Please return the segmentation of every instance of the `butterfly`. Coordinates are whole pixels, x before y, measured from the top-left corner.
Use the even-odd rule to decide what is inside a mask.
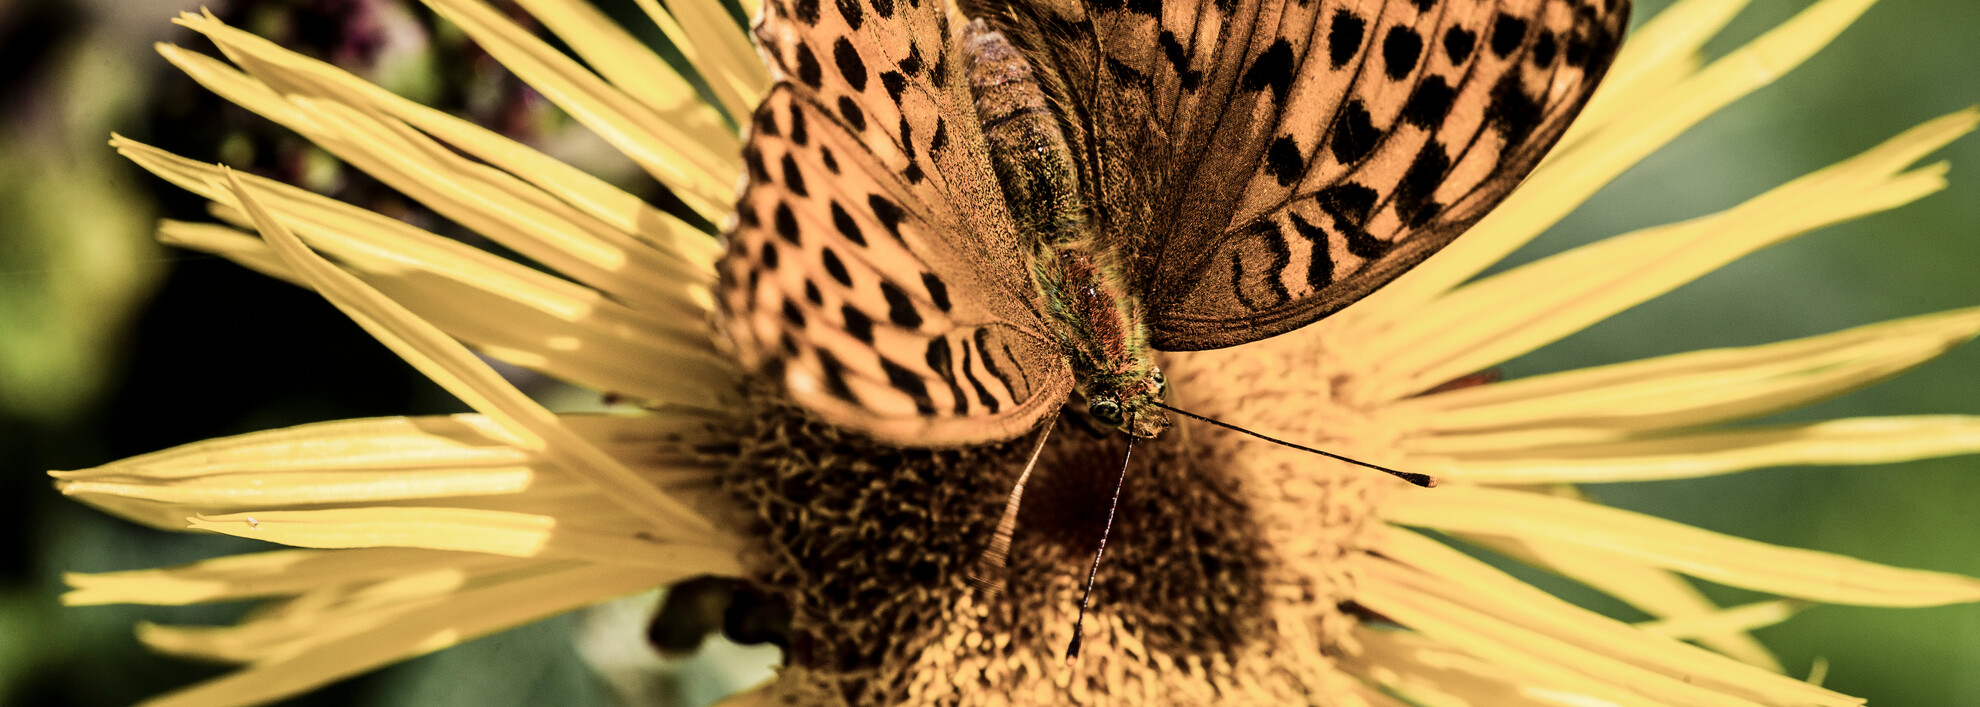
[[[720,272],[718,316],[744,368],[780,380],[791,398],[833,424],[906,446],[954,446],[1014,439],[1039,426],[1080,394],[1092,418],[1143,439],[1166,430],[1165,386],[1152,352],[1234,347],[1302,327],[1361,298],[1442,248],[1504,199],[1562,134],[1612,61],[1629,13],[1624,0],[961,0],[765,0],[753,33],[776,81],[748,124],[745,179]]]

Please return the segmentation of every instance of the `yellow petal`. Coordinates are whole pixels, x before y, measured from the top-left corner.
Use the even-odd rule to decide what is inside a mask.
[[[1385,385],[1358,393],[1368,400],[1392,400],[1487,367],[1551,342],[1693,280],[1751,252],[1821,226],[1902,205],[1944,187],[1944,163],[1902,172],[1907,165],[1973,129],[1980,120],[1980,110],[1968,109],[1920,125],[1859,156],[1794,181],[1719,214],[1621,236],[1565,252],[1473,283],[1435,300],[1367,346],[1356,346],[1351,353],[1362,360],[1379,363]]]
[[[1637,105],[1548,159],[1502,204],[1468,232],[1427,261],[1320,326],[1371,332],[1413,319],[1418,307],[1490,267],[1565,216],[1621,173],[1725,105],[1773,81],[1823,47],[1876,0],[1822,0],[1740,48],[1730,52],[1676,86],[1656,92],[1654,101]]]
[[[469,155],[524,180],[619,231],[634,234],[657,249],[696,263],[707,273],[722,252],[715,239],[635,197],[556,158],[444,112],[404,98],[328,64],[291,52],[272,42],[228,26],[212,18],[186,16],[180,23],[205,35],[255,77],[282,93],[329,99],[397,118]],[[161,46],[161,53],[203,73],[218,63],[206,58],[190,59],[181,49]],[[710,114],[704,119],[710,121],[700,138],[713,144],[735,140],[734,135]],[[677,123],[687,129],[696,122],[683,115]]]
[[[1673,640],[1649,635],[1629,625],[1565,602],[1448,546],[1413,532],[1390,528],[1374,544],[1381,557],[1364,564],[1356,601],[1432,638],[1501,664],[1551,663],[1531,670],[1544,676],[1557,671],[1610,686],[1618,693],[1586,692],[1593,697],[1616,700],[1621,695],[1679,705],[1814,704],[1856,704],[1855,700]],[[1563,688],[1582,691],[1589,688],[1562,680]]]
[[[1549,681],[1504,664],[1491,662],[1462,652],[1417,633],[1401,630],[1374,629],[1362,624],[1357,626],[1352,638],[1360,649],[1338,659],[1341,669],[1375,683],[1423,707],[1491,707],[1501,705],[1560,705],[1564,707],[1587,707],[1606,703],[1580,699]]]
[[[1486,438],[1489,434],[1552,427],[1628,430],[1659,430],[1737,419],[1811,402],[1880,380],[1938,355],[1980,334],[1980,308],[1968,308],[1883,322],[1812,337],[1756,346],[1696,351],[1472,387],[1398,401],[1381,412],[1392,423],[1439,435],[1422,440],[1426,453],[1457,454],[1512,449]]]
[[[63,577],[72,590],[61,597],[66,606],[124,603],[160,605],[180,605],[300,594],[321,588],[371,582],[440,569],[474,572],[500,571],[520,566],[519,560],[480,553],[439,551],[413,548],[383,547],[338,551],[293,549],[213,558],[178,567],[92,574],[70,573]]]
[[[1579,582],[1614,597],[1652,616],[1684,621],[1716,615],[1722,610],[1688,581],[1669,571],[1630,562],[1584,548],[1533,540],[1517,541],[1497,536],[1462,535],[1465,540]],[[1712,630],[1703,628],[1684,636],[1674,636],[1688,639],[1742,662],[1776,673],[1786,672],[1773,654],[1742,628],[1734,626],[1719,626]]]
[[[1708,531],[1669,520],[1595,504],[1516,491],[1450,484],[1432,491],[1392,495],[1379,510],[1391,522],[1452,532],[1499,535],[1584,548],[1648,566],[1663,568],[1726,585],[1821,602],[1881,606],[1929,606],[1980,600],[1980,580],[1947,573],[1898,568],[1825,552],[1782,547]]]
[[[719,142],[699,138],[675,125],[671,117],[655,113],[477,0],[429,0],[428,6],[459,27],[502,65],[668,186],[681,200],[710,221],[720,221],[732,208],[737,174],[741,174],[740,147],[733,141]]]
[[[609,81],[659,115],[671,115],[686,108],[707,109],[692,85],[666,62],[624,28],[589,4],[559,0],[518,0],[525,10],[557,35],[576,54]],[[687,47],[676,44],[707,82],[732,116],[746,116],[754,106],[754,99],[732,104],[728,101],[740,98],[729,82],[715,80],[717,65],[708,54],[690,52]],[[727,39],[717,34],[725,29],[746,51],[750,48],[739,27],[728,18],[717,2],[676,2],[682,9],[708,6],[721,15],[726,26],[698,26],[698,38],[712,44]],[[752,53],[744,55],[761,75],[763,67]],[[734,140],[732,130],[727,137]]]
[[[664,9],[654,0],[636,0],[638,4],[656,24],[671,43],[695,66],[728,113],[741,121],[750,116],[770,84],[768,71],[742,27],[736,24],[719,2],[708,0],[677,0]]]
[[[375,337],[463,401],[499,422],[501,428],[527,449],[541,452],[560,465],[598,485],[603,493],[631,513],[654,524],[661,537],[692,537],[712,532],[715,526],[689,508],[643,481],[625,467],[560,424],[555,416],[513,388],[490,368],[445,334],[313,253],[261,206],[230,173],[232,188],[261,231],[289,267]]]
[[[320,510],[281,510],[192,517],[190,528],[293,546],[319,549],[394,547],[473,552],[516,557],[586,560],[599,563],[668,567],[697,567],[710,574],[738,574],[741,570],[732,547],[656,542],[635,537],[639,532],[621,527],[618,532],[580,528],[546,515],[464,508],[382,506]]]
[[[1638,628],[1650,633],[1676,639],[1688,639],[1725,631],[1748,631],[1780,623],[1808,606],[1807,602],[1788,600],[1774,600],[1758,602],[1727,608],[1711,614],[1685,617],[1680,619],[1667,619],[1637,624]]]
[[[1494,453],[1457,453],[1433,463],[1438,476],[1474,482],[1507,484],[1624,482],[1698,477],[1774,466],[1883,464],[1980,452],[1980,416],[1908,416],[1861,418],[1661,436],[1653,438],[1557,447],[1537,447]]]
[[[736,374],[730,361],[714,353],[703,309],[686,307],[684,316],[634,309],[598,292],[389,218],[270,180],[243,175],[243,180],[265,190],[264,204],[313,245],[333,255],[372,284],[450,333],[500,358],[570,381],[647,400],[691,406],[730,406],[722,402],[733,394]],[[220,168],[189,161],[119,137],[112,144],[138,164],[197,193],[231,204],[235,198],[222,187]],[[260,240],[228,236],[223,227],[167,224],[164,237],[196,248],[206,245],[252,266],[294,280]]]
[[[298,641],[284,647],[283,652],[257,660],[241,670],[142,703],[148,707],[219,707],[264,703],[404,659],[442,649],[470,639],[608,599],[662,585],[694,572],[690,567],[686,571],[581,565],[517,578],[488,586],[475,586],[422,599],[380,607],[337,621],[305,626]],[[169,650],[181,643],[222,640],[231,629],[207,630],[146,626],[139,636],[149,645]]]
[[[1684,0],[1669,6],[1631,32],[1593,97],[1555,148],[1556,153],[1570,149],[1590,132],[1607,124],[1618,115],[1635,111],[1698,70],[1700,49],[1749,4],[1751,0]]]

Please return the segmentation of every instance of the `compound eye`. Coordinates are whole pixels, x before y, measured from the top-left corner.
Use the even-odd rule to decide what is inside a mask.
[[[1109,427],[1117,427],[1122,424],[1121,411],[1119,404],[1114,401],[1104,399],[1091,402],[1089,406],[1089,412],[1095,420]]]
[[[1166,377],[1159,371],[1152,372],[1152,378],[1155,383],[1158,395],[1166,395],[1167,386]]]

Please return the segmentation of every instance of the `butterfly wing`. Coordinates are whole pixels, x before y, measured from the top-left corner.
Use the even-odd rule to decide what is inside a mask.
[[[1505,198],[1560,136],[1608,67],[1626,25],[1627,0],[1084,0],[1011,0],[1016,21],[1040,25],[1031,33],[1081,38],[1032,49],[1051,56],[1082,128],[1072,131],[1089,156],[1087,170],[1115,222],[1103,228],[1136,266],[1153,345],[1166,351],[1218,348],[1266,338],[1310,323],[1359,299],[1443,247]]]
[[[948,35],[945,11],[937,0],[841,0],[823,8],[814,0],[773,0],[764,4],[756,35],[779,80],[753,117],[744,156],[748,175],[720,273],[723,323],[745,368],[781,378],[790,396],[828,421],[887,440],[918,445],[953,445],[1015,438],[1062,404],[1071,390],[1071,372],[1046,330],[1015,229],[1008,218]]]

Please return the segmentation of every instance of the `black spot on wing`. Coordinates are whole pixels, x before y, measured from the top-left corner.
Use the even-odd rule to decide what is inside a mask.
[[[1378,196],[1375,190],[1361,184],[1350,181],[1328,187],[1316,193],[1315,200],[1322,210],[1343,222],[1355,225],[1364,225],[1371,214]]]
[[[895,104],[899,104],[903,93],[906,87],[906,78],[901,72],[890,70],[879,74],[882,84]]]
[[[744,146],[743,157],[748,175],[753,184],[766,184],[771,180],[761,152],[754,144]]]
[[[928,151],[932,154],[941,152],[948,145],[948,136],[945,119],[938,115],[935,131],[931,139]]]
[[[1333,69],[1341,69],[1358,54],[1366,31],[1366,21],[1346,9],[1336,10],[1333,16],[1328,35],[1329,62]]]
[[[846,38],[842,37],[834,41],[833,52],[835,64],[841,76],[855,92],[863,92],[868,81],[868,73],[863,60],[857,49]]]
[[[773,218],[774,229],[781,238],[793,244],[801,244],[801,233],[793,212],[786,203],[780,202],[775,210]]]
[[[1163,51],[1163,55],[1178,78],[1184,91],[1195,91],[1200,85],[1202,74],[1201,70],[1189,70],[1188,65],[1187,52],[1172,31],[1163,30],[1158,38],[1158,43]]]
[[[924,382],[910,370],[882,356],[880,362],[891,386],[913,399],[917,412],[922,415],[931,415],[934,409]]]
[[[892,19],[895,11],[895,6],[892,0],[871,0],[875,10],[882,18]]]
[[[856,31],[860,30],[864,22],[863,9],[859,0],[836,0],[837,8],[851,30]]]
[[[820,16],[818,0],[794,0],[794,13],[798,19],[806,25],[815,25]]]
[[[808,196],[808,189],[802,174],[792,153],[787,152],[781,159],[780,165],[786,187],[791,193],[797,196]]]
[[[821,145],[819,149],[821,161],[828,171],[834,174],[840,174],[841,170],[831,149],[827,146]]]
[[[796,74],[803,83],[815,90],[822,88],[822,66],[808,45],[800,42],[795,50],[796,60]]]
[[[847,268],[842,260],[833,249],[827,247],[822,249],[822,265],[829,275],[840,284],[849,287],[854,283]]]
[[[785,300],[782,304],[781,312],[784,319],[792,326],[801,329],[805,327],[806,323],[804,315],[801,309],[792,300]]]
[[[1334,266],[1330,249],[1330,242],[1324,229],[1308,222],[1296,212],[1288,211],[1289,220],[1297,233],[1311,243],[1312,255],[1306,278],[1308,286],[1316,291],[1330,285],[1333,280],[1332,272]]]
[[[953,368],[953,355],[949,341],[944,337],[937,336],[930,341],[924,355],[924,361],[949,387],[954,400],[953,411],[955,415],[964,415],[968,413],[968,399],[958,381]]]
[[[812,279],[806,278],[804,282],[804,290],[805,298],[814,305],[823,305],[823,299],[822,293]]]
[[[1456,94],[1455,90],[1440,76],[1427,76],[1415,87],[1400,116],[1405,122],[1427,130],[1434,130],[1443,123],[1452,108]]]
[[[899,62],[898,66],[901,72],[909,76],[917,75],[923,67],[923,59],[918,45],[911,45],[908,56]]]
[[[965,344],[960,347],[962,360],[961,369],[964,377],[970,384],[988,413],[993,415],[999,412],[1000,404],[985,385],[976,376],[972,368],[972,352],[975,347],[969,344]]]
[[[1387,76],[1394,80],[1400,80],[1408,76],[1415,68],[1422,51],[1423,43],[1421,36],[1410,28],[1398,25],[1391,28],[1383,42],[1383,57]]]
[[[815,351],[819,361],[824,385],[827,392],[837,398],[856,404],[860,403],[847,384],[844,377],[845,367],[828,351],[820,349]]]
[[[764,110],[760,110],[754,115],[753,130],[756,134],[768,136],[779,136],[781,133],[771,110],[766,106]]]
[[[1529,58],[1533,66],[1537,68],[1543,68],[1552,64],[1558,51],[1557,39],[1553,32],[1542,29],[1539,33]]]
[[[1305,157],[1298,145],[1290,135],[1282,135],[1274,140],[1267,152],[1264,172],[1268,175],[1274,176],[1281,187],[1288,187],[1296,183],[1305,170]]]
[[[1282,38],[1277,40],[1256,58],[1243,76],[1241,85],[1244,91],[1258,91],[1270,86],[1277,101],[1282,102],[1294,79],[1295,58],[1289,42]]]
[[[923,272],[921,277],[924,287],[928,292],[932,301],[938,309],[946,313],[951,310],[952,304],[945,283],[937,276],[932,273]]]
[[[1523,87],[1524,82],[1520,71],[1514,70],[1504,75],[1493,89],[1487,113],[1487,122],[1497,127],[1506,139],[1508,151],[1521,145],[1538,125],[1542,117],[1542,107],[1536,100],[1526,94]]]
[[[794,105],[789,112],[790,132],[790,139],[799,146],[807,146],[809,137],[807,124],[804,111],[796,109]]]
[[[1490,48],[1496,56],[1502,59],[1508,58],[1523,42],[1527,26],[1524,20],[1501,11],[1495,18],[1490,39]]]
[[[1431,198],[1453,164],[1442,144],[1433,139],[1426,142],[1413,159],[1402,180],[1397,187],[1394,198],[1397,213],[1408,227],[1414,228],[1428,222],[1442,208]]]
[[[905,291],[888,281],[882,280],[880,286],[883,295],[889,306],[889,319],[894,325],[911,330],[918,329],[924,320]]]
[[[861,311],[849,304],[841,306],[840,312],[845,323],[843,328],[850,335],[864,343],[870,345],[874,343],[873,320]]]
[[[884,196],[876,194],[871,194],[868,199],[869,210],[878,218],[896,240],[901,240],[899,225],[904,212],[899,206]]]
[[[850,96],[840,96],[837,102],[837,108],[842,118],[854,132],[863,132],[866,128],[866,121],[864,112]]]
[[[758,259],[764,268],[771,270],[779,269],[780,254],[774,242],[766,240],[759,246]]]
[[[1362,101],[1357,98],[1351,100],[1342,109],[1331,131],[1330,147],[1337,160],[1343,164],[1354,164],[1372,152],[1382,138],[1382,133],[1373,124],[1371,115]]]
[[[1454,65],[1462,65],[1469,59],[1475,46],[1476,34],[1459,26],[1452,26],[1446,30],[1442,43],[1448,59]]]

